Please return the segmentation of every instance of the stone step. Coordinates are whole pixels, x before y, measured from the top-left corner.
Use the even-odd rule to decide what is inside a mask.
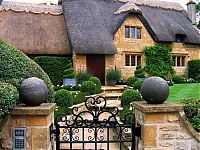
[[[102,93],[122,93],[123,91],[126,87],[127,86],[121,86],[117,85],[119,86],[103,86],[101,87]]]
[[[100,95],[106,98],[106,100],[121,100],[122,93],[101,93]]]

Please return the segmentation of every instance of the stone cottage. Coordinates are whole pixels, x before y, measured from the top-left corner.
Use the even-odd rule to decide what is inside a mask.
[[[106,71],[115,68],[121,69],[124,79],[134,74],[137,64],[145,65],[145,61],[142,49],[146,46],[150,46],[160,44],[167,44],[172,46],[172,54],[174,62],[174,69],[179,74],[185,74],[187,71],[187,61],[200,58],[200,32],[195,26],[195,3],[190,0],[188,3],[189,18],[187,12],[177,3],[154,0],[149,1],[145,0],[63,0],[62,5],[38,5],[18,3],[3,2],[0,6],[0,37],[9,43],[18,48],[30,56],[41,55],[72,55],[74,67],[77,71],[87,71],[95,75],[101,79],[104,84]]]

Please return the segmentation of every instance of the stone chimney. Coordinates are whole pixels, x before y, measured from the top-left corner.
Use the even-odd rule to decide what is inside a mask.
[[[195,6],[196,2],[195,4],[194,0],[189,0],[189,2],[187,4],[187,9],[189,17],[193,25],[196,25],[196,10]]]

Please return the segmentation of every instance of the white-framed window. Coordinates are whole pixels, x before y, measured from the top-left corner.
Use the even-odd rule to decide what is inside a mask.
[[[141,55],[137,54],[125,54],[125,66],[137,66],[141,64]]]
[[[137,39],[141,39],[141,27],[126,26],[125,27],[125,38]]]

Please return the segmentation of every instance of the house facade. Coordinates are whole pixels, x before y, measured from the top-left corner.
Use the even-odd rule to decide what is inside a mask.
[[[149,2],[144,0],[119,0],[115,1],[109,0],[63,0],[62,6],[58,5],[35,5],[31,4],[27,6],[19,3],[15,6],[4,1],[0,7],[0,19],[4,18],[0,23],[1,30],[0,37],[12,45],[20,49],[28,55],[71,55],[73,59],[73,64],[76,71],[86,71],[91,73],[100,78],[103,84],[105,80],[105,75],[107,71],[116,68],[121,70],[124,79],[133,75],[137,65],[145,66],[145,57],[142,51],[145,46],[151,46],[161,44],[171,45],[172,49],[172,54],[174,62],[174,68],[177,74],[187,74],[187,64],[189,60],[200,58],[200,34],[198,29],[192,25],[187,13],[178,3],[164,2],[154,0]]]

